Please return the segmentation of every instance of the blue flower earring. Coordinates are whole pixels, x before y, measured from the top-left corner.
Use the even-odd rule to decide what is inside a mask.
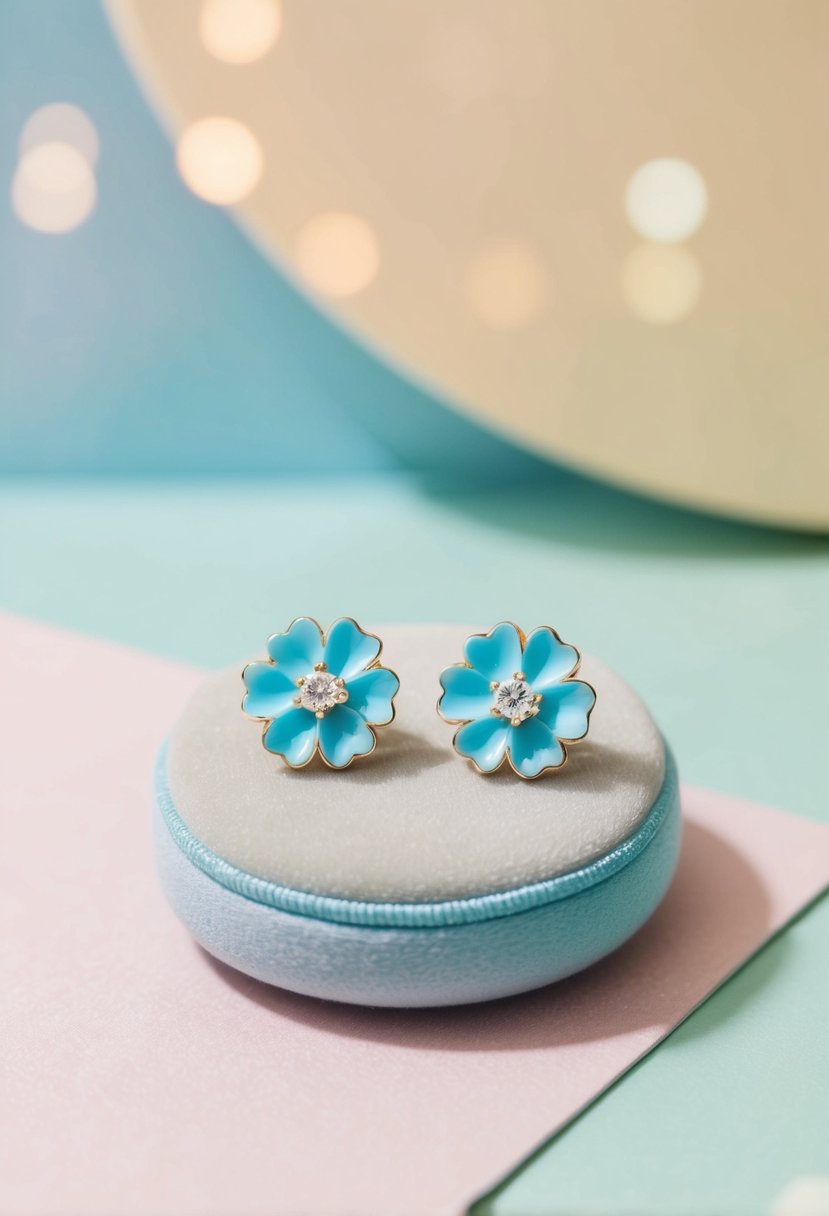
[[[513,623],[503,621],[486,634],[471,635],[465,643],[464,661],[444,670],[439,680],[444,691],[436,708],[445,721],[459,726],[452,743],[459,755],[469,759],[480,773],[490,774],[507,762],[518,776],[530,780],[562,767],[568,758],[566,745],[585,739],[597,694],[589,683],[575,678],[581,662],[578,649],[561,641],[556,631],[546,625],[535,629],[528,637]]]
[[[246,714],[263,723],[262,740],[265,749],[281,757],[290,768],[304,768],[318,752],[328,768],[346,769],[354,759],[372,753],[377,744],[374,728],[390,723],[394,717],[394,700],[399,688],[399,679],[393,671],[380,665],[381,640],[363,630],[352,618],[339,618],[325,634],[317,622],[308,616],[295,619],[285,632],[272,635],[267,642],[268,660],[249,663],[241,674],[246,690],[241,707]]]

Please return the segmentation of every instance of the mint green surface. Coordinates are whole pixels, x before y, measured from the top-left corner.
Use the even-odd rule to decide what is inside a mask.
[[[264,653],[265,638],[303,612],[327,621],[348,613],[368,627],[394,621],[443,620],[490,625],[501,618],[554,625],[565,639],[604,657],[640,689],[674,747],[684,779],[816,817],[827,817],[826,729],[829,718],[829,566],[825,542],[734,525],[652,505],[562,474],[543,482],[460,491],[398,475],[251,483],[0,483],[0,607],[212,667]],[[829,903],[823,901],[771,945],[652,1054],[479,1208],[501,1216],[537,1213],[735,1214],[767,1212],[779,1190],[797,1174],[829,1174],[829,1038],[827,1031]]]

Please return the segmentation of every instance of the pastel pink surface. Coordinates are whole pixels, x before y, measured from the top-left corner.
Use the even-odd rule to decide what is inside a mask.
[[[354,1213],[401,1216],[458,1212],[640,1058],[769,937],[829,883],[829,828],[702,790],[685,790],[686,836],[678,875],[660,911],[628,945],[584,974],[539,992],[486,1005],[437,1011],[379,1011],[327,1004],[265,987],[209,959],[175,920],[155,882],[150,835],[150,776],[156,748],[201,673],[166,661],[16,619],[0,618],[0,651],[4,656],[3,764],[0,809],[5,840],[0,881],[2,975],[0,1109],[0,1211],[17,1213],[234,1214]]]

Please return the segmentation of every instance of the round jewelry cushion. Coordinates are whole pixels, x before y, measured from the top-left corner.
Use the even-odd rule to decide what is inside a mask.
[[[597,659],[585,655],[579,674],[598,691],[587,740],[573,747],[565,767],[536,781],[523,781],[508,769],[484,777],[451,749],[452,731],[435,713],[439,672],[459,659],[469,628],[434,625],[386,628],[382,661],[400,675],[396,720],[378,730],[377,750],[342,773],[327,768],[317,759],[302,770],[291,770],[261,745],[262,726],[241,713],[241,666],[209,677],[191,698],[160,754],[156,774],[156,844],[161,881],[172,907],[199,943],[220,960],[256,978],[303,994],[360,1004],[411,1007],[467,1003],[518,993],[570,975],[615,949],[641,926],[662,899],[676,866],[680,837],[679,783],[673,759],[647,709],[626,682]]]

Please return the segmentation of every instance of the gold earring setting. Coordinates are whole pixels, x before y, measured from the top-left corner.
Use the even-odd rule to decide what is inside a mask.
[[[268,660],[249,663],[241,674],[246,690],[241,706],[245,714],[263,723],[262,744],[292,768],[305,768],[317,754],[330,769],[345,769],[357,758],[370,754],[376,748],[376,728],[390,723],[394,717],[394,699],[399,689],[398,675],[380,664],[381,639],[363,630],[353,618],[341,617],[325,633],[312,617],[296,618],[284,632],[272,635],[267,642]]]
[[[440,678],[443,693],[437,707],[442,719],[459,727],[452,741],[457,754],[469,759],[479,772],[490,775],[506,763],[518,776],[529,780],[562,768],[568,757],[567,745],[583,740],[588,733],[590,716],[596,701],[596,692],[589,683],[576,677],[581,661],[577,648],[564,642],[550,626],[537,627],[528,636],[512,622],[501,622],[486,634],[474,634],[466,641],[463,661],[444,670]]]

